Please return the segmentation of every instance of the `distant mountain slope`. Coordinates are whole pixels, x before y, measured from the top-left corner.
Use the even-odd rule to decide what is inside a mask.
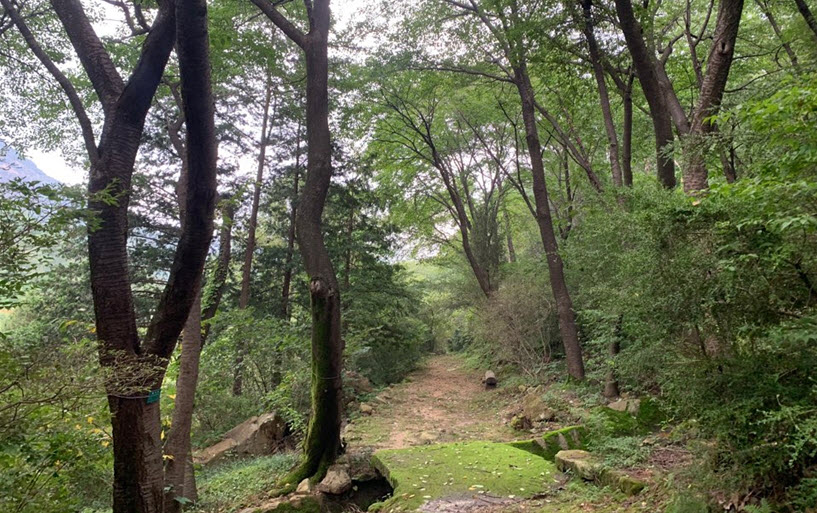
[[[8,181],[17,178],[21,178],[27,181],[36,181],[47,184],[56,184],[60,182],[44,173],[35,163],[27,159],[22,159],[18,153],[12,148],[7,146],[2,142],[0,142],[0,182]]]

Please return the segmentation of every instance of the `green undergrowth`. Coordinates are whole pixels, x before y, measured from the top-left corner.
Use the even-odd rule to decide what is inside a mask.
[[[508,497],[530,497],[541,492],[548,477],[557,473],[553,464],[530,452],[502,443],[480,442],[464,442],[412,447],[404,449],[380,450],[373,455],[373,463],[388,480],[394,489],[393,497],[382,506],[381,511],[414,511],[427,501],[442,498],[481,495]]]
[[[217,466],[204,468],[197,475],[200,501],[197,510],[208,513],[230,513],[238,510],[274,489],[278,480],[296,463],[298,456],[293,453],[281,453],[272,455],[249,459],[234,460]]]

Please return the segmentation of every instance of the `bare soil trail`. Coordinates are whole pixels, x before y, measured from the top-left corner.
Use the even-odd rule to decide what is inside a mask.
[[[354,446],[388,449],[443,442],[477,440],[494,441],[510,441],[518,437],[503,419],[503,413],[512,399],[504,395],[501,389],[485,389],[481,382],[482,373],[469,368],[460,355],[447,354],[430,357],[421,368],[410,374],[404,382],[393,385],[379,394],[367,404],[373,408],[372,415],[361,415],[348,426],[344,434],[347,443]]]

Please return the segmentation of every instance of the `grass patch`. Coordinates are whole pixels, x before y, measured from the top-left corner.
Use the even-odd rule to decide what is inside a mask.
[[[294,453],[280,453],[273,455],[232,461],[216,466],[203,469],[197,474],[200,501],[197,510],[208,513],[230,513],[239,510],[275,488],[276,482],[298,461],[298,455]]]
[[[543,491],[544,483],[557,472],[553,464],[529,452],[502,443],[480,442],[463,442],[378,451],[373,456],[373,463],[389,481],[394,489],[393,497],[384,504],[383,511],[414,511],[426,501],[440,498],[470,496],[483,494],[505,497],[512,496],[522,498],[532,496]]]

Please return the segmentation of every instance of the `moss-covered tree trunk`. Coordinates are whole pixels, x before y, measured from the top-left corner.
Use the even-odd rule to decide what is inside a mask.
[[[304,456],[300,465],[284,479],[289,489],[305,478],[320,479],[340,452],[341,405],[341,372],[343,345],[341,334],[340,294],[336,274],[324,241],[322,229],[322,216],[332,176],[331,147],[329,124],[328,80],[328,38],[330,22],[329,0],[306,1],[309,18],[309,32],[304,33],[281,13],[271,0],[252,0],[266,16],[303,50],[306,63],[306,99],[307,173],[298,205],[296,220],[296,236],[306,272],[309,276],[312,317],[312,410],[304,446]]]

